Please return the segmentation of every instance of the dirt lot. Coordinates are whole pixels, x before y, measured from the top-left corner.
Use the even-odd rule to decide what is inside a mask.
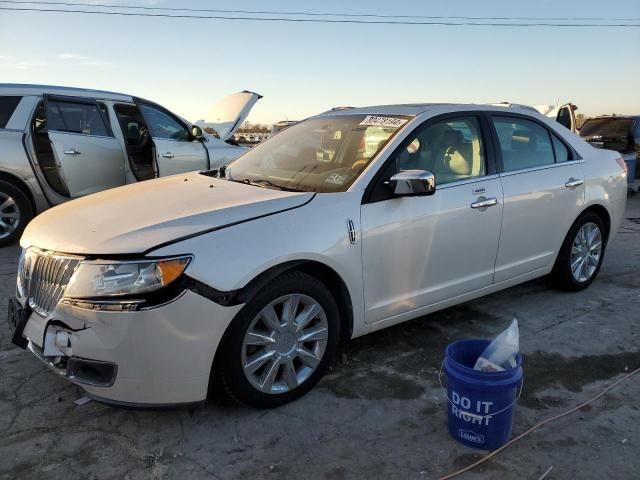
[[[525,376],[524,393],[516,411],[515,433],[588,399],[628,371],[640,367],[640,220],[636,223],[628,219],[607,251],[602,273],[590,289],[575,295],[551,291],[539,280],[352,341],[333,371],[305,398],[277,410],[261,411],[225,406],[217,398],[196,409],[143,411],[114,408],[94,402],[78,407],[72,403],[82,392],[54,375],[28,353],[10,345],[6,323],[0,325],[0,478],[78,479],[199,478],[273,479],[278,478],[331,479],[356,478],[436,478],[477,460],[483,452],[462,447],[448,436],[444,401],[437,374],[447,342],[466,337],[490,337],[506,326],[515,312],[519,317]],[[536,479],[552,465],[548,479],[640,478],[640,378],[638,374],[589,407],[542,428],[464,478],[475,479],[503,478]],[[18,247],[0,249],[0,306],[13,294]],[[640,219],[640,197],[630,199],[625,217]]]

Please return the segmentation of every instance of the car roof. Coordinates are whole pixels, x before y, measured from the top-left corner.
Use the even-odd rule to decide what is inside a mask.
[[[108,100],[115,100],[132,102],[134,98],[130,95],[102,90],[52,85],[26,84],[18,84],[0,83],[0,94],[5,95],[34,95],[49,94],[98,98]]]
[[[362,114],[369,115],[399,115],[416,116],[430,111],[439,110],[444,110],[452,112],[459,111],[475,111],[479,110],[488,111],[507,111],[526,114],[538,117],[542,115],[534,108],[530,106],[505,102],[497,104],[472,104],[450,103],[426,103],[383,105],[363,107],[350,107],[330,110],[319,115],[322,116]]]

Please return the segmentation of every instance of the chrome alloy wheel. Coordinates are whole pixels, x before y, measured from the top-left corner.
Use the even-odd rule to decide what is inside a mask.
[[[269,303],[254,317],[244,337],[242,347],[242,365],[244,374],[253,387],[264,393],[273,394],[285,393],[304,383],[317,368],[322,360],[328,341],[328,324],[325,312],[321,305],[311,297],[300,294],[289,294],[278,298]]]
[[[12,234],[18,227],[20,223],[20,211],[17,203],[12,197],[4,193],[0,192],[0,239],[5,238]]]
[[[578,231],[573,241],[570,258],[572,275],[577,282],[584,282],[588,280],[592,277],[598,266],[602,251],[602,235],[599,227],[594,222],[590,222],[584,224]]]

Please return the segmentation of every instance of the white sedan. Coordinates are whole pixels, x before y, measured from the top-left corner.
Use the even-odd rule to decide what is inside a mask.
[[[91,397],[111,403],[145,405],[192,403],[205,400],[210,382],[219,382],[236,401],[260,408],[282,405],[304,394],[318,381],[343,341],[545,275],[565,290],[587,288],[599,271],[607,245],[621,223],[626,199],[626,169],[618,153],[595,149],[562,126],[531,109],[512,105],[500,106],[424,104],[347,109],[328,112],[290,127],[219,170],[179,175],[114,189],[64,204],[37,217],[23,234],[16,299],[11,302],[8,318],[15,329],[14,342],[28,348],[56,372],[84,388]]]

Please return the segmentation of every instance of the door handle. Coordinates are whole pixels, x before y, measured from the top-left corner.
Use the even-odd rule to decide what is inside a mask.
[[[174,158],[174,156],[171,152],[168,152],[161,154],[161,157],[171,159],[169,158]]]
[[[66,155],[80,155],[81,153],[81,152],[74,148],[66,150],[65,149],[63,153]]]
[[[575,179],[572,177],[565,183],[565,187],[571,188],[579,186],[583,184],[585,182],[581,179]]]
[[[491,198],[482,198],[478,200],[478,201],[471,204],[471,208],[484,208],[496,205],[498,202],[497,198],[493,197]]]

